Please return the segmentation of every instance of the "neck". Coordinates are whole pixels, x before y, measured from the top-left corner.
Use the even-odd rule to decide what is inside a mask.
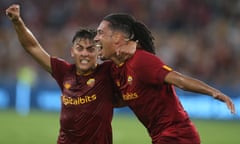
[[[85,71],[81,70],[78,70],[77,68],[76,74],[78,75],[87,76],[91,74],[95,71],[97,64],[91,68],[90,69]]]
[[[76,72],[78,76],[79,75],[86,76],[92,74],[93,72],[93,70],[89,70],[89,71],[84,72],[86,71],[78,71]]]
[[[122,66],[131,56],[118,56],[116,55],[110,59],[118,66]]]

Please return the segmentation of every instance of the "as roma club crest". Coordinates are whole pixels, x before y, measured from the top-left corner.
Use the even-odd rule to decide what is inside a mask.
[[[120,86],[120,80],[116,80],[116,84],[119,88]]]
[[[64,86],[67,90],[68,89],[72,86],[68,83],[65,83]]]
[[[93,87],[95,84],[95,79],[94,78],[90,78],[86,83],[89,87]]]
[[[133,79],[133,77],[129,75],[127,79],[128,84],[130,84],[131,86]]]

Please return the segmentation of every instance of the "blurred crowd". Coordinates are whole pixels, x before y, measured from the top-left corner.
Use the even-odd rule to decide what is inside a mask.
[[[55,55],[61,57],[70,61],[70,49],[72,37],[79,27],[91,27],[96,28],[98,24],[104,16],[112,12],[125,12],[131,14],[147,25],[154,35],[157,54],[163,61],[174,69],[188,75],[202,80],[218,87],[229,87],[237,89],[240,85],[240,1],[236,0],[226,1],[228,0],[42,0],[38,1],[24,0],[0,0],[0,7],[1,12],[0,19],[0,76],[2,80],[15,79],[17,70],[26,65],[31,67],[37,73],[39,80],[46,78],[46,82],[48,79],[47,74],[24,52],[19,43],[13,28],[5,14],[5,10],[11,3],[17,3],[21,5],[21,12],[26,24],[33,32],[42,45],[51,55]]]

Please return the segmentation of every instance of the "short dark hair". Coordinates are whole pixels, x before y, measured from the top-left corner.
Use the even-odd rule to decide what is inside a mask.
[[[77,31],[73,37],[72,42],[74,42],[77,38],[81,38],[85,39],[94,40],[94,38],[96,35],[96,30],[95,29],[81,28],[79,28],[81,29]]]
[[[151,53],[155,54],[155,49],[153,41],[154,39],[151,32],[147,27],[146,25],[138,21],[132,16],[128,14],[124,13],[112,13],[103,18],[103,20],[110,22],[110,23],[109,27],[113,30],[118,30],[124,33],[128,38],[128,39],[136,41],[140,44],[141,48]]]

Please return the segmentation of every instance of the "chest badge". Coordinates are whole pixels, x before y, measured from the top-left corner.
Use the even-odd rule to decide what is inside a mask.
[[[64,86],[67,90],[68,89],[72,86],[68,83],[65,83]]]
[[[86,83],[89,87],[93,87],[95,84],[95,79],[94,78],[90,78]]]
[[[119,88],[120,86],[120,81],[118,80],[116,80],[116,84]]]
[[[132,85],[130,84],[132,84],[133,78],[132,76],[128,76],[127,80],[128,84]]]

